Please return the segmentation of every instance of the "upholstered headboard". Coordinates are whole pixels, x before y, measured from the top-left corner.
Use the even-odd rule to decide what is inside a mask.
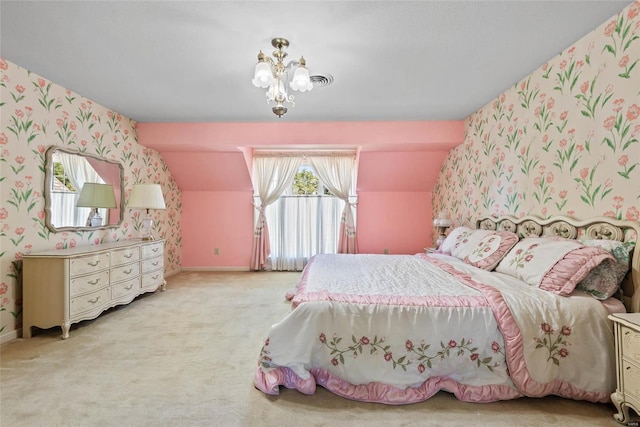
[[[631,257],[631,268],[622,285],[625,306],[629,312],[640,312],[640,251],[637,247],[640,239],[640,222],[619,220],[606,217],[597,217],[586,220],[578,220],[564,216],[557,216],[546,219],[530,216],[519,218],[512,216],[486,217],[477,220],[477,228],[492,230],[502,230],[514,232],[522,238],[530,236],[555,235],[570,239],[601,239],[637,242]]]

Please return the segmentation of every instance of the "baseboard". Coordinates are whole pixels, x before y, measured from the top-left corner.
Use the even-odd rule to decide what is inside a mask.
[[[18,338],[18,333],[19,331],[21,336],[21,333],[22,329],[20,329],[16,330],[10,331],[1,335],[0,336],[0,345]]]
[[[235,272],[250,271],[249,267],[182,267],[180,271],[213,271],[213,272],[217,271],[222,272]]]
[[[172,276],[179,273],[182,270],[179,268],[170,272],[165,272],[165,278]]]

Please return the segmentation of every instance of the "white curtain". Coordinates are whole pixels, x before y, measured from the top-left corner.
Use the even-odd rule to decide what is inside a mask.
[[[352,208],[355,204],[350,201],[350,191],[356,188],[355,183],[355,176],[356,160],[354,156],[328,156],[316,157],[309,157],[310,164],[314,167],[320,180],[333,194],[344,202],[344,208],[340,223],[340,230],[337,253],[349,253],[353,254],[357,253],[357,243],[354,217]]]
[[[337,197],[324,195],[298,196],[289,195],[280,197],[269,209],[266,215],[271,237],[271,253],[269,260],[271,269],[279,271],[301,271],[312,256],[322,253],[336,253],[339,237],[339,219],[345,203]]]
[[[253,270],[265,270],[270,252],[269,232],[265,215],[265,208],[277,200],[284,191],[291,185],[302,160],[300,157],[293,157],[280,156],[274,157],[254,156],[253,161],[252,179],[254,190],[260,201],[260,205],[255,207],[259,209],[258,219],[255,226],[250,265]]]
[[[52,218],[52,222],[56,227],[75,226],[85,226],[91,209],[84,207],[76,207],[76,203],[83,185],[87,182],[104,183],[104,181],[90,164],[84,157],[75,155],[68,155],[64,153],[58,153],[54,159],[60,162],[64,168],[65,174],[77,192],[51,192],[52,199],[51,204],[57,208],[50,210],[56,215]],[[106,208],[100,215],[106,215]]]

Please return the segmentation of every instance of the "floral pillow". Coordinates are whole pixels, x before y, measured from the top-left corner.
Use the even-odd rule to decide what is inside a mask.
[[[571,294],[579,282],[587,276],[589,272],[606,259],[614,259],[606,250],[593,246],[585,246],[578,241],[552,237],[529,237],[518,242],[496,267],[496,271],[507,274],[522,280],[530,285],[565,296]]]
[[[597,299],[604,300],[616,294],[623,280],[630,268],[630,262],[631,252],[635,246],[635,242],[622,242],[607,240],[586,240],[581,242],[588,246],[595,246],[603,249],[609,252],[616,259],[603,262],[592,270],[577,286],[576,288],[588,293]]]
[[[451,250],[451,255],[459,259],[464,261],[478,246],[481,243],[482,239],[494,233],[492,230],[470,229],[469,232],[460,233],[460,238],[456,241]]]
[[[461,226],[452,230],[448,235],[438,250],[438,252],[451,256],[452,250],[455,246],[458,246],[473,233],[474,230],[467,227]]]
[[[485,270],[493,270],[506,255],[514,245],[518,244],[519,238],[515,233],[503,231],[491,232],[483,237],[473,249],[464,259],[466,263]]]

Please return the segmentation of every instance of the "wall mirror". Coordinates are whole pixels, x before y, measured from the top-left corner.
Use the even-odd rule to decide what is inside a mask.
[[[45,202],[45,224],[52,232],[67,231],[78,231],[111,228],[117,228],[123,220],[124,190],[124,168],[119,163],[92,155],[54,146],[46,151],[44,192]]]

